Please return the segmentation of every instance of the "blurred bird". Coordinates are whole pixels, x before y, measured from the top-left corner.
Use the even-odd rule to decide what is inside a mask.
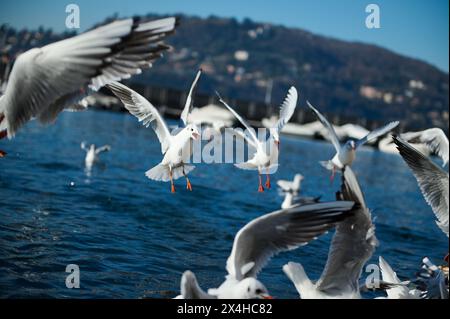
[[[337,197],[342,200],[355,202],[355,206],[351,213],[350,217],[337,224],[336,231],[332,240],[326,265],[320,278],[315,284],[308,277],[302,265],[297,263],[290,262],[282,267],[285,273],[294,284],[299,294],[302,299],[334,299],[338,298],[349,299],[361,298],[360,292],[359,281],[364,265],[371,257],[378,243],[375,233],[375,227],[372,223],[371,214],[369,210],[366,206],[364,198],[357,180],[350,167],[346,166],[343,173],[341,190]]]
[[[89,148],[87,148],[85,142],[81,142],[81,149],[82,149],[87,152],[86,153],[85,162],[86,169],[90,170],[93,167],[94,163],[98,161],[99,155],[99,154],[103,152],[110,151],[111,149],[110,145],[105,145],[101,147],[97,148],[96,148],[95,144],[91,144]]]
[[[162,161],[156,166],[144,173],[149,179],[166,182],[170,181],[171,185],[171,193],[175,192],[174,181],[182,176],[186,177],[186,188],[192,192],[192,186],[187,175],[196,167],[188,163],[192,154],[192,148],[191,141],[200,138],[200,132],[196,125],[192,124],[188,124],[188,116],[192,107],[194,91],[200,76],[201,69],[197,74],[191,87],[186,103],[185,107],[181,115],[181,124],[183,128],[178,129],[175,135],[171,134],[166,123],[155,107],[146,99],[134,91],[122,84],[116,82],[106,85],[122,102],[127,110],[136,117],[146,127],[151,125],[157,136],[161,145],[161,151],[164,156]]]
[[[278,166],[279,149],[280,145],[280,139],[279,135],[281,130],[290,119],[294,112],[297,104],[298,96],[297,90],[291,86],[285,99],[280,108],[280,117],[275,127],[270,129],[270,138],[263,142],[258,139],[255,132],[245,119],[243,118],[218,95],[221,103],[232,113],[245,128],[248,135],[242,133],[242,137],[247,141],[248,145],[252,147],[256,152],[252,158],[246,162],[235,164],[236,167],[247,170],[258,170],[259,183],[258,192],[263,192],[264,188],[262,184],[262,179],[261,175],[265,169],[266,177],[265,187],[269,189],[271,188],[270,178],[269,174],[275,172]]]
[[[346,166],[350,166],[356,158],[356,152],[357,148],[372,140],[373,140],[387,133],[395,128],[400,123],[397,121],[391,122],[383,127],[377,129],[369,133],[364,137],[356,141],[354,140],[349,140],[343,145],[341,145],[332,125],[328,121],[321,113],[308,102],[307,103],[310,108],[316,115],[320,121],[328,130],[331,141],[336,151],[336,155],[330,160],[321,162],[322,165],[329,170],[332,170],[331,181],[333,181],[335,173],[337,169],[342,170]]]
[[[21,127],[32,118],[36,118],[42,123],[50,123],[54,121],[60,112],[66,109],[79,108],[77,103],[92,92],[111,82],[127,78],[141,73],[143,69],[151,67],[152,62],[160,58],[162,53],[170,48],[161,41],[169,35],[173,33],[177,24],[177,19],[172,17],[148,22],[142,22],[132,19],[119,20],[97,28],[79,35],[38,48],[34,48],[23,53],[16,60],[10,74],[4,95],[0,97],[0,138],[12,138]]]
[[[307,244],[332,228],[338,223],[350,216],[349,212],[354,206],[354,202],[344,201],[323,203],[307,205],[290,209],[273,212],[254,219],[246,225],[236,234],[231,253],[226,264],[228,274],[223,284],[215,289],[209,289],[207,294],[201,290],[192,272],[185,272],[182,279],[181,298],[255,299],[268,299],[272,298],[268,293],[267,289],[256,277],[271,257],[281,252],[291,250]]]

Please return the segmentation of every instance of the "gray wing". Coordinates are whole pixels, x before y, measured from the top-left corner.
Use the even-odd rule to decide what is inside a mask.
[[[280,114],[279,119],[276,126],[276,130],[280,133],[285,124],[289,121],[293,114],[295,110],[297,103],[298,97],[298,93],[295,87],[291,87],[289,90],[287,95],[285,99],[280,108]]]
[[[181,292],[181,296],[185,299],[217,299],[217,297],[208,294],[202,290],[198,284],[195,274],[190,271],[185,271],[182,276],[180,288]]]
[[[316,284],[317,289],[327,293],[333,294],[359,292],[359,280],[364,264],[369,260],[373,253],[378,242],[375,236],[375,227],[372,223],[370,212],[366,206],[365,201],[357,180],[350,167],[347,166],[342,177],[343,181],[338,197],[343,200],[355,202],[355,207],[352,211],[354,214],[337,225],[335,234],[332,240],[326,266],[319,280]]]
[[[380,128],[374,130],[369,133],[364,137],[356,142],[356,147],[362,146],[366,143],[379,137],[386,134],[398,126],[399,122],[397,121],[393,121],[395,122],[391,122],[384,126]]]
[[[312,109],[314,113],[315,113],[319,120],[329,132],[329,136],[333,145],[335,148],[336,152],[340,152],[340,144],[339,139],[333,127],[323,115],[307,101],[307,103],[310,109]]]
[[[335,224],[348,216],[347,212],[351,210],[354,204],[353,202],[338,201],[300,206],[274,212],[255,219],[242,228],[237,234],[234,240],[232,251],[227,261],[227,270],[229,274],[239,280],[246,277],[255,277],[273,255],[283,251],[291,250],[306,244],[331,229]]]
[[[193,106],[193,96],[197,87],[198,81],[201,75],[202,71],[201,68],[197,73],[195,78],[192,84],[189,92],[187,98],[184,109],[183,110],[180,117],[181,120],[183,125],[186,126],[188,122],[188,116]]]
[[[410,143],[425,143],[432,153],[439,155],[443,161],[443,166],[447,165],[449,158],[449,141],[443,130],[439,128],[433,128],[418,132],[412,132],[401,134],[400,137],[404,140]]]
[[[422,193],[427,202],[431,207],[437,219],[437,224],[446,235],[449,236],[449,178],[448,174],[428,158],[398,137],[394,136],[393,139],[401,155],[412,171],[418,183]]]
[[[126,109],[133,115],[138,118],[139,122],[142,122],[145,127],[147,127],[151,125],[157,136],[161,145],[161,151],[164,155],[171,144],[172,138],[166,123],[156,108],[147,100],[136,92],[122,84],[117,82],[114,82],[107,85],[107,86],[124,104]]]
[[[44,123],[51,123],[63,109],[80,100],[88,94],[90,89],[97,89],[112,81],[128,78],[133,75],[141,73],[144,68],[150,67],[152,62],[161,56],[161,52],[170,48],[161,43],[162,39],[174,30],[176,23],[176,18],[169,18],[143,23],[137,23],[133,19],[119,20],[92,30],[71,38],[56,42],[40,48],[31,49],[18,57],[15,63],[9,79],[4,101],[6,118],[6,127],[9,137],[13,137],[15,133],[21,126],[32,118],[37,118]]]

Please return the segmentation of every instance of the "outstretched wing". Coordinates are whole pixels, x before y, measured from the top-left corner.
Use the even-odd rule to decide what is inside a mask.
[[[171,145],[172,137],[166,124],[156,108],[147,100],[139,94],[122,84],[117,82],[114,82],[107,85],[107,86],[122,102],[127,110],[133,115],[138,118],[139,122],[142,122],[145,127],[151,125],[157,136],[161,145],[161,150],[163,155]]]
[[[289,121],[293,114],[295,110],[297,103],[298,97],[298,93],[295,87],[291,87],[289,90],[287,95],[285,99],[280,108],[280,116],[276,126],[276,130],[280,133],[285,124]]]
[[[384,135],[392,130],[396,127],[397,127],[399,123],[398,121],[394,121],[389,123],[388,124],[369,133],[364,137],[356,142],[356,147],[358,147],[363,145],[368,142],[381,136]]]
[[[311,110],[315,113],[319,120],[329,132],[329,136],[333,145],[335,148],[336,152],[340,152],[340,144],[339,139],[333,127],[323,115],[307,101],[307,104]]]
[[[184,127],[188,124],[188,116],[192,109],[193,105],[193,96],[195,95],[195,91],[197,87],[197,84],[202,72],[201,68],[197,73],[195,78],[192,84],[186,100],[185,106],[181,114],[180,118]]]

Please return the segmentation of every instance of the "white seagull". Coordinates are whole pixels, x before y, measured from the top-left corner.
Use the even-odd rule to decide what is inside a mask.
[[[292,262],[285,265],[282,269],[294,284],[299,294],[302,299],[357,299],[361,298],[360,292],[359,279],[361,275],[364,264],[370,259],[378,243],[375,234],[375,227],[372,223],[370,210],[366,207],[364,198],[356,178],[350,167],[346,166],[343,172],[343,183],[338,198],[345,200],[355,201],[355,207],[352,211],[352,215],[341,222],[337,225],[335,234],[332,240],[326,265],[320,278],[315,284],[308,277],[302,265]]]
[[[392,268],[382,256],[379,257],[379,265],[381,272],[382,281],[386,283],[389,287],[385,290],[388,298],[382,297],[376,299],[420,299],[420,291],[416,289],[409,289],[408,287],[409,281],[401,281],[398,277],[396,273]]]
[[[132,19],[119,20],[97,28],[79,35],[38,48],[31,49],[21,54],[14,63],[4,95],[0,97],[0,138],[12,138],[21,127],[32,118],[36,118],[42,123],[52,123],[61,111],[71,108],[90,93],[113,81],[124,79],[140,73],[145,68],[151,67],[153,61],[161,57],[161,53],[171,48],[161,42],[168,35],[174,32],[177,22],[176,18],[171,17],[148,22],[139,22]]]
[[[353,162],[355,160],[357,148],[374,139],[387,133],[396,127],[400,123],[397,121],[391,122],[386,125],[371,132],[361,139],[356,141],[352,140],[348,140],[344,145],[341,145],[338,137],[333,127],[323,115],[308,102],[307,103],[310,108],[316,115],[320,121],[329,132],[330,139],[336,151],[336,155],[331,160],[322,162],[321,163],[324,167],[332,171],[331,180],[333,180],[336,169],[342,170],[346,166],[350,166]]]
[[[145,127],[152,126],[161,144],[161,151],[164,156],[162,161],[156,166],[144,173],[149,179],[166,182],[170,181],[171,185],[171,193],[175,192],[174,181],[182,176],[186,177],[186,188],[192,192],[192,186],[187,175],[196,167],[188,164],[192,151],[191,140],[195,140],[200,137],[200,133],[196,125],[192,124],[188,124],[188,116],[192,107],[193,95],[194,89],[202,71],[199,71],[193,83],[187,99],[185,107],[181,115],[181,122],[185,126],[174,135],[170,133],[167,125],[157,109],[147,100],[139,94],[122,84],[116,82],[106,85],[123,103],[128,111],[135,116],[142,122]]]
[[[256,277],[271,257],[281,252],[291,250],[307,244],[332,228],[338,223],[350,216],[354,203],[347,201],[332,202],[306,205],[285,210],[281,210],[264,215],[253,220],[246,225],[236,234],[231,253],[226,264],[228,274],[222,285],[215,289],[209,289],[207,295],[212,298],[225,299],[263,299],[270,298],[267,289]],[[196,292],[183,295],[183,299],[191,296],[204,297],[205,293],[200,289],[193,274],[189,272],[182,283],[182,288],[186,282],[190,282],[190,287],[184,287],[181,291]]]
[[[244,118],[243,118],[219,96],[220,102],[228,108],[228,109],[238,120],[245,128],[248,135],[244,134],[243,137],[256,152],[252,158],[246,162],[235,164],[236,167],[247,170],[258,170],[259,183],[258,192],[263,192],[264,188],[262,184],[262,179],[261,175],[264,169],[267,177],[265,186],[270,189],[271,187],[269,174],[273,173],[278,165],[278,161],[280,141],[279,135],[282,129],[292,116],[297,105],[298,95],[297,91],[295,87],[291,87],[285,99],[280,108],[280,117],[275,127],[270,128],[270,136],[267,140],[263,142],[258,139],[254,130],[247,122]]]
[[[437,219],[436,223],[441,230],[449,237],[449,175],[429,158],[425,156],[400,138],[395,136],[393,138],[402,157],[412,171],[417,181],[423,195],[428,204],[430,205]]]
[[[438,128],[433,128],[422,131],[416,132],[410,132],[399,135],[404,140],[410,143],[424,143],[429,149],[433,153],[442,158],[443,164],[442,166],[445,167],[449,160],[449,141],[442,129]]]
[[[86,146],[85,142],[81,142],[81,149],[82,149],[86,152],[85,163],[86,169],[90,170],[93,166],[96,161],[98,161],[99,154],[103,152],[110,151],[111,149],[110,145],[105,145],[101,147],[97,148],[96,148],[95,144],[91,144],[89,148]]]
[[[295,174],[293,181],[283,180],[278,180],[277,183],[279,190],[280,195],[284,195],[284,199],[281,205],[281,209],[286,209],[298,204],[302,205],[306,204],[315,203],[319,202],[320,197],[309,197],[299,196],[300,191],[301,187],[301,181],[305,178],[300,174]]]

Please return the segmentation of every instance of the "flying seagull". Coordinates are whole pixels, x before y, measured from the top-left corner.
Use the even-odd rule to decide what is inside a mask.
[[[90,170],[96,161],[98,161],[99,154],[103,152],[110,151],[111,149],[110,145],[105,145],[101,147],[96,148],[95,144],[91,144],[88,148],[84,142],[82,142],[81,145],[81,149],[83,149],[86,153],[85,161],[85,165],[88,170]]]
[[[297,263],[291,262],[283,266],[283,270],[294,284],[299,294],[302,299],[354,299],[361,298],[360,292],[359,281],[364,265],[371,257],[378,243],[375,234],[375,227],[372,223],[371,214],[365,203],[364,197],[357,180],[350,167],[346,166],[343,173],[343,182],[341,190],[338,194],[338,198],[342,200],[351,201],[355,202],[355,207],[352,211],[352,215],[341,222],[337,225],[335,234],[332,240],[326,265],[319,280],[315,284],[309,279],[302,265]]]
[[[397,127],[399,123],[398,121],[391,122],[386,125],[371,132],[361,139],[356,141],[352,140],[348,140],[344,145],[341,145],[338,137],[333,127],[323,115],[307,101],[307,103],[310,109],[315,113],[319,120],[324,126],[328,130],[331,141],[336,151],[335,156],[331,160],[322,162],[321,163],[324,167],[332,171],[331,180],[333,180],[337,169],[342,170],[346,166],[350,166],[353,162],[355,160],[357,148],[372,140],[373,140],[387,133]]]
[[[429,158],[425,156],[400,138],[394,135],[393,139],[402,157],[412,171],[417,181],[423,195],[428,204],[430,205],[437,219],[436,223],[441,230],[449,237],[449,175]]]
[[[151,125],[157,136],[161,145],[161,151],[164,156],[162,161],[156,166],[146,172],[145,175],[151,180],[167,182],[170,181],[171,185],[171,193],[175,192],[174,181],[182,176],[186,177],[186,188],[192,192],[192,186],[187,175],[196,167],[188,164],[192,151],[191,140],[195,140],[200,137],[200,133],[196,125],[188,123],[187,117],[192,106],[192,98],[193,90],[192,87],[186,102],[185,108],[182,113],[181,120],[184,126],[174,135],[171,134],[166,123],[155,107],[147,100],[139,94],[124,85],[116,82],[106,85],[122,102],[127,110],[139,120],[146,127]],[[201,72],[199,70],[192,86],[195,87]]]
[[[151,67],[153,61],[161,57],[163,52],[171,48],[162,42],[168,35],[173,33],[177,24],[177,19],[171,17],[148,22],[142,22],[132,19],[119,20],[83,33],[79,35],[38,48],[31,49],[21,54],[14,63],[4,95],[0,97],[0,138],[12,138],[21,127],[32,118],[36,118],[44,124],[53,122],[61,111],[65,109],[70,109],[86,96],[109,83],[130,77],[141,73],[143,69]]]
[[[271,298],[266,287],[256,277],[271,257],[281,252],[291,250],[307,244],[332,228],[338,223],[350,216],[350,212],[355,203],[347,201],[337,201],[324,203],[306,205],[273,212],[254,219],[246,225],[236,234],[231,253],[226,264],[228,274],[223,284],[215,289],[209,289],[207,295],[212,298],[225,299],[262,299]],[[182,297],[196,296],[205,297],[204,292],[199,287],[194,275],[190,272],[184,275],[184,283],[191,282],[191,287],[184,287],[182,279],[182,291],[190,292]]]
[[[285,99],[280,108],[280,117],[274,128],[270,128],[270,138],[263,142],[259,140],[253,128],[248,124],[246,120],[242,117],[218,95],[221,103],[230,111],[245,128],[248,135],[244,134],[242,135],[247,142],[256,152],[252,158],[246,162],[235,164],[236,167],[246,170],[258,170],[259,183],[258,192],[263,192],[264,188],[262,184],[262,179],[261,175],[265,169],[266,177],[265,187],[269,189],[271,188],[270,179],[270,175],[278,166],[278,159],[279,155],[280,139],[279,135],[282,129],[292,116],[295,110],[297,104],[298,96],[297,90],[291,86]]]

